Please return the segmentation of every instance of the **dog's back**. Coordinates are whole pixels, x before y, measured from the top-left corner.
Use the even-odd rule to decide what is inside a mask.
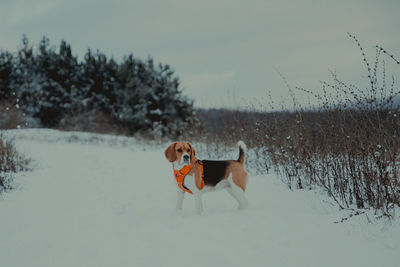
[[[244,190],[247,182],[247,173],[244,168],[245,159],[246,155],[247,148],[243,141],[238,141],[239,152],[239,156],[237,160],[226,160],[222,161],[206,160],[198,160],[197,163],[201,165],[203,170],[203,175],[202,177],[205,185],[210,186],[215,186],[223,180],[228,178],[229,174],[232,173],[234,182],[240,187]]]
[[[229,165],[229,161],[222,161],[202,160],[197,162],[203,166],[203,178],[205,185],[211,186],[215,186],[222,180],[226,177],[227,169]]]

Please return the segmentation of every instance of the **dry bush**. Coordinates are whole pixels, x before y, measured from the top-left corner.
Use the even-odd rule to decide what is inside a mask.
[[[14,129],[18,127],[19,125],[23,125],[23,121],[21,113],[16,107],[16,103],[12,103],[8,101],[2,101],[0,104],[0,129]]]
[[[17,152],[14,143],[12,139],[6,138],[0,131],[0,192],[7,189],[11,189],[12,174],[21,171],[28,169],[29,160],[24,157]],[[12,129],[19,128],[23,126],[27,125],[28,121],[20,110],[17,102],[13,103],[12,102],[2,101],[0,104],[0,129]]]
[[[380,58],[382,54],[386,55],[398,65],[400,62],[385,50],[377,45],[374,65],[370,64],[361,45],[355,36],[348,34],[354,40],[361,52],[368,79],[368,85],[366,89],[342,81],[332,72],[332,83],[322,82],[322,92],[318,94],[302,88],[296,89],[314,96],[321,102],[317,108],[309,109],[302,108],[294,98],[294,110],[288,111],[262,113],[253,111],[201,110],[197,112],[202,125],[191,138],[207,143],[211,146],[217,144],[233,145],[237,140],[242,139],[256,152],[257,166],[260,170],[268,170],[272,167],[284,178],[289,187],[310,188],[316,185],[325,189],[341,208],[372,208],[384,215],[391,216],[394,206],[400,206],[400,113],[397,109],[400,88],[396,88],[394,76],[387,75],[385,61]]]
[[[122,126],[116,123],[112,120],[111,116],[99,111],[94,110],[90,111],[82,110],[84,111],[79,111],[65,115],[58,126],[59,130],[72,131],[81,131],[97,133],[108,134],[115,134],[122,135],[120,134],[128,135],[129,131]]]
[[[22,110],[19,103],[18,98],[13,101],[10,100],[6,101],[7,100],[0,101],[0,129],[10,129],[31,128],[40,127],[39,119],[31,117],[26,115]]]
[[[1,133],[0,135],[0,191],[11,188],[10,182],[12,176],[10,176],[11,173],[15,173],[20,171],[27,170],[28,165],[30,161],[24,157],[17,152],[13,142],[13,140],[5,138]]]

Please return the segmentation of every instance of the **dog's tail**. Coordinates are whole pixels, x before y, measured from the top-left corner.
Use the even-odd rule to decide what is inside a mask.
[[[241,163],[242,165],[244,164],[247,150],[247,147],[243,141],[239,141],[238,143],[239,151],[239,157],[237,161]]]

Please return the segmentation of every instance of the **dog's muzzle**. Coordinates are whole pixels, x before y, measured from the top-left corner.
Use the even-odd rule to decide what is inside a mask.
[[[184,164],[189,164],[190,162],[190,156],[189,155],[185,155],[184,154],[183,159]]]

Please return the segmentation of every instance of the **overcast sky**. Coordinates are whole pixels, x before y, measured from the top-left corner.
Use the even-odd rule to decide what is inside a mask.
[[[31,42],[37,44],[43,35],[50,38],[51,44],[56,45],[63,39],[70,43],[74,53],[81,59],[88,48],[97,49],[118,60],[131,53],[144,59],[151,55],[155,61],[170,64],[181,80],[184,93],[195,100],[195,105],[203,107],[242,106],[255,101],[267,102],[267,92],[271,90],[274,100],[288,99],[289,94],[287,88],[275,69],[282,73],[291,85],[303,87],[316,91],[320,89],[319,81],[329,79],[329,69],[335,69],[340,76],[349,81],[358,80],[365,75],[360,54],[354,42],[346,35],[349,31],[357,36],[372,60],[375,53],[374,44],[380,44],[396,55],[400,57],[400,0],[367,0],[363,1],[339,0],[332,1],[312,0],[301,1],[255,0],[242,1],[228,0],[148,0],[144,1],[132,0],[0,0],[0,48],[15,52],[20,46],[22,34],[26,34]]]

